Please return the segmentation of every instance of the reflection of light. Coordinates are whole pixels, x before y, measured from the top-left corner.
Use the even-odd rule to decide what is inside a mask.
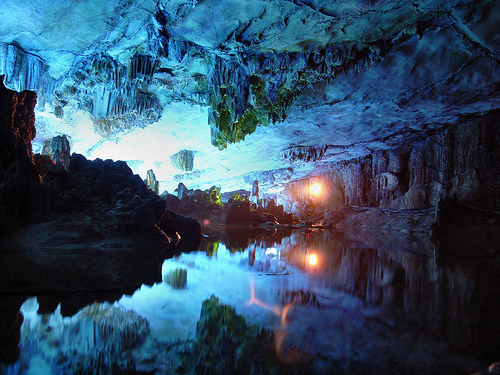
[[[256,305],[263,308],[271,311],[275,313],[276,315],[281,316],[282,312],[276,307],[272,307],[268,305],[264,302],[257,298],[256,299],[255,293],[255,289],[254,285],[253,280],[251,280],[251,284],[250,286],[251,290],[251,295],[249,301],[247,301],[247,305]]]
[[[277,307],[270,306],[256,297],[255,294],[255,289],[253,280],[252,278],[250,285],[250,289],[251,295],[249,301],[247,301],[247,305],[256,305],[267,310],[271,311],[281,318],[280,325],[276,332],[276,338],[275,345],[276,355],[281,358],[285,362],[292,362],[295,360],[293,355],[289,356],[283,355],[283,342],[287,335],[287,316],[290,310],[290,309],[294,307],[293,301],[288,303],[285,307],[281,310]]]
[[[206,218],[205,220],[204,218],[203,224],[206,226],[210,224],[210,220]]]
[[[310,186],[310,193],[313,195],[319,195],[321,192],[322,188],[320,184],[318,183],[314,183],[314,184]]]
[[[317,264],[318,258],[317,260],[317,255],[315,254],[310,254],[308,258],[308,262],[311,266],[315,266]]]

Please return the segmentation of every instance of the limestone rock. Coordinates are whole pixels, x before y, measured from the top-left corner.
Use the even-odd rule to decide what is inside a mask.
[[[15,225],[26,220],[32,207],[30,196],[30,189],[41,181],[32,158],[33,157],[31,142],[35,135],[34,118],[34,109],[37,95],[31,92],[16,93],[6,88],[3,83],[4,77],[0,75],[0,220],[2,224],[0,231],[9,231],[11,225]]]
[[[170,156],[171,163],[175,168],[179,169],[184,172],[189,172],[193,170],[194,160],[194,152],[190,150],[182,150]]]
[[[190,243],[191,242],[199,242],[202,235],[201,228],[200,224],[196,220],[192,218],[179,215],[172,211],[166,210],[159,224],[158,225],[166,234],[175,238],[177,233],[180,237],[181,241]]]
[[[71,152],[70,149],[70,145],[69,141],[65,135],[60,136],[53,137],[50,143],[50,155],[55,164],[59,164],[63,166],[67,170],[69,170],[69,165]]]
[[[156,177],[152,169],[151,169],[147,171],[147,176],[145,181],[144,179],[144,182],[148,187],[151,190],[156,194],[159,195],[159,183],[156,179]]]
[[[167,209],[172,211],[177,212],[180,204],[181,202],[179,198],[175,195],[164,192],[159,196],[167,202]]]
[[[12,89],[19,92],[26,90],[39,90],[42,86],[42,81],[46,72],[47,67],[42,59],[38,56],[27,52],[17,45],[15,44],[0,44],[0,74],[6,74],[6,79],[5,84],[9,86]]]
[[[177,194],[177,197],[181,200],[186,199],[188,190],[186,186],[181,182],[180,182],[176,190]]]
[[[169,270],[165,276],[164,277],[164,281],[168,284],[175,288],[179,289],[183,289],[186,288],[187,284],[187,271],[186,269],[178,268],[174,268],[176,269]]]
[[[82,327],[85,323],[85,320],[90,320],[94,325],[98,342],[93,344],[108,352],[117,353],[135,348],[139,346],[143,343],[150,331],[148,321],[133,311],[125,311],[108,303],[96,303],[87,306],[79,313],[78,317],[82,322]]]
[[[36,168],[37,172],[43,180],[48,172],[48,165],[56,165],[50,156],[51,155],[47,155],[35,154],[33,158]]]

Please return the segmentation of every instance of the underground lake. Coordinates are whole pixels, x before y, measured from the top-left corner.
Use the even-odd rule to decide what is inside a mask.
[[[202,238],[199,247],[154,262],[161,273],[156,281],[149,279],[135,290],[121,291],[78,290],[64,292],[65,285],[54,286],[49,292],[3,293],[2,324],[11,326],[10,336],[2,340],[19,359],[13,363],[1,365],[3,374],[130,373],[198,373],[227,365],[224,373],[289,373],[338,374],[469,374],[486,369],[497,354],[500,332],[498,324],[500,276],[498,272],[498,259],[470,258],[460,261],[438,257],[439,248],[426,235],[396,232],[366,231],[352,232],[322,229],[291,229],[214,227],[204,229],[212,235]],[[252,357],[258,352],[262,362]]]

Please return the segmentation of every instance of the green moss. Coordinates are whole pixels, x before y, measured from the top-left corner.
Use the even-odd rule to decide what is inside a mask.
[[[222,207],[222,203],[221,199],[220,188],[215,187],[217,186],[212,186],[206,193],[211,204],[217,207]]]
[[[215,240],[217,241],[211,242],[207,245],[207,248],[206,252],[207,256],[211,257],[215,254],[217,254],[218,249],[220,242],[220,240]]]
[[[245,321],[241,315],[236,314],[235,309],[229,305],[219,304],[219,299],[212,295],[209,299],[204,301],[201,310],[200,319],[197,324],[196,335],[200,344],[210,345],[220,337],[220,328],[224,327],[231,336],[235,339],[241,340],[244,336],[246,332],[247,326]]]
[[[239,194],[238,192],[233,192],[233,193],[230,199],[231,200],[235,202],[243,202],[248,200],[248,198]]]
[[[256,130],[257,126],[267,126],[270,121],[274,122],[286,120],[286,110],[303,90],[304,86],[308,84],[305,74],[300,73],[296,82],[286,83],[278,90],[278,95],[276,100],[272,101],[267,97],[265,82],[261,77],[252,76],[251,83],[249,87],[249,96],[246,108],[242,115],[236,118],[234,107],[234,98],[223,93],[220,98],[212,98],[212,112],[213,116],[209,121],[212,128],[212,144],[222,150],[226,148],[228,143],[238,142],[245,139],[246,135],[252,134]],[[221,89],[221,94],[225,91]]]

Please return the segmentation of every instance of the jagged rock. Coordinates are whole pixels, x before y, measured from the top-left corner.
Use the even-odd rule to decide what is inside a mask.
[[[285,150],[281,152],[280,156],[291,161],[292,163],[298,161],[298,160],[308,162],[314,162],[322,159],[323,156],[329,147],[326,145],[318,147],[310,146],[298,146]]]
[[[190,150],[182,150],[170,156],[171,165],[178,169],[179,169],[184,172],[189,172],[193,170],[194,160],[194,152]]]
[[[181,203],[180,199],[175,195],[174,195],[164,192],[159,196],[167,202],[167,209],[171,210],[172,211],[177,212],[179,207]]]
[[[24,249],[18,260],[30,265],[30,272],[22,276],[19,286],[8,285],[12,288],[33,288],[81,290],[97,284],[103,289],[115,289],[120,287],[154,282],[158,275],[150,268],[159,269],[150,261],[168,247],[168,240],[158,226],[165,213],[166,202],[149,190],[139,176],[135,175],[125,162],[104,161],[99,159],[89,161],[81,155],[75,154],[71,155],[68,172],[63,166],[44,161],[46,172],[42,183],[32,158],[31,144],[34,134],[33,113],[35,94],[23,93],[19,95],[0,84],[0,220],[2,233],[6,235],[10,247]],[[51,273],[50,283],[42,276],[39,264],[30,260],[30,249],[48,249],[52,252],[45,257],[44,266]],[[96,263],[88,260],[98,256],[111,267],[102,269],[94,269]],[[75,259],[75,264],[61,265],[60,253],[64,253]],[[194,226],[190,221],[182,222],[182,217],[176,217],[182,230]],[[130,260],[138,267],[130,276]],[[10,283],[8,276],[1,283]],[[6,275],[9,269],[2,269],[2,273]],[[167,228],[169,224],[164,223],[163,228]],[[200,236],[199,224],[196,228]]]
[[[18,45],[14,44],[8,44],[0,43],[0,74],[6,75],[5,85],[7,85],[13,90],[20,92],[26,90],[39,90],[42,85],[42,81],[47,68],[41,58],[25,51]]]
[[[145,341],[150,332],[149,324],[147,320],[133,311],[127,311],[105,302],[103,303],[94,303],[85,307],[69,319],[63,319],[59,306],[53,314],[33,315],[29,316],[22,330],[22,346],[30,348],[30,355],[21,355],[20,366],[39,369],[42,365],[52,373],[61,373],[68,372],[76,374],[136,374],[136,359],[135,352]],[[50,351],[49,355],[43,357],[37,366],[29,365],[33,355],[40,353],[48,353],[44,350]],[[25,304],[30,303],[37,305],[35,298]]]
[[[37,172],[43,180],[48,171],[48,165],[55,165],[55,163],[50,156],[51,155],[47,155],[35,154],[33,157]]]
[[[180,268],[176,268],[168,271],[164,277],[164,281],[168,284],[175,288],[179,289],[183,289],[186,288],[187,284],[187,270],[185,269]]]
[[[328,215],[331,223],[338,220],[329,211],[342,205],[365,207],[377,207],[390,210],[415,210],[406,216],[410,223],[417,218],[419,211],[424,216],[415,223],[430,225],[428,210],[435,209],[441,200],[454,197],[461,203],[486,210],[498,210],[500,174],[497,164],[490,162],[500,158],[498,147],[500,136],[496,125],[500,111],[492,111],[487,116],[466,118],[460,126],[450,126],[445,132],[414,140],[412,145],[397,146],[393,149],[378,151],[368,156],[347,162],[343,161],[335,164],[335,168],[321,176],[324,188],[323,195],[309,203],[308,180],[299,181],[289,184],[282,197],[286,211],[293,212],[299,217]],[[382,211],[372,210],[369,215],[367,211],[352,221],[361,224],[362,220],[376,220],[370,223],[364,222],[366,226],[388,225],[383,218]],[[303,210],[308,203],[313,205],[311,212]],[[302,203],[294,206],[294,202]],[[343,214],[350,213],[344,210]]]
[[[150,331],[148,321],[132,310],[123,310],[108,303],[96,303],[83,308],[78,317],[82,320],[82,324],[87,319],[91,321],[97,334],[96,337],[98,341],[94,345],[106,351],[115,353],[135,348],[141,345]]]
[[[150,190],[152,190],[155,194],[159,195],[159,183],[156,179],[156,177],[152,169],[151,169],[147,171],[147,176],[145,181],[144,179],[144,182]]]
[[[60,136],[53,137],[50,143],[50,155],[55,164],[59,164],[63,166],[67,170],[69,170],[69,165],[71,152],[70,149],[70,145],[69,141],[65,135]]]
[[[183,243],[190,244],[194,244],[199,243],[200,239],[202,236],[201,227],[199,223],[194,219],[190,217],[186,217],[179,215],[172,211],[166,210],[158,226],[168,235],[174,238],[178,235]]]
[[[251,196],[253,200],[258,201],[259,197],[259,187],[258,180],[254,180],[252,184],[252,191]],[[255,201],[254,203],[256,203]]]
[[[275,350],[275,338],[273,333],[257,327],[247,325],[243,317],[235,313],[234,308],[220,303],[215,296],[211,297],[203,302],[199,319],[196,330],[196,343],[191,362],[195,373],[225,374],[246,373],[258,374],[281,373],[287,373],[292,369],[280,363]],[[295,364],[297,371],[307,372],[307,365]]]
[[[175,190],[177,193],[177,197],[181,200],[186,199],[188,190],[186,186],[181,182],[178,185],[177,189]]]
[[[8,231],[19,222],[27,220],[32,204],[30,197],[30,191],[34,184],[38,183],[40,179],[33,161],[31,142],[35,135],[34,118],[34,109],[36,101],[36,94],[29,92],[25,92],[18,94],[6,88],[3,83],[4,77],[0,75],[0,220],[2,224],[0,231]]]

